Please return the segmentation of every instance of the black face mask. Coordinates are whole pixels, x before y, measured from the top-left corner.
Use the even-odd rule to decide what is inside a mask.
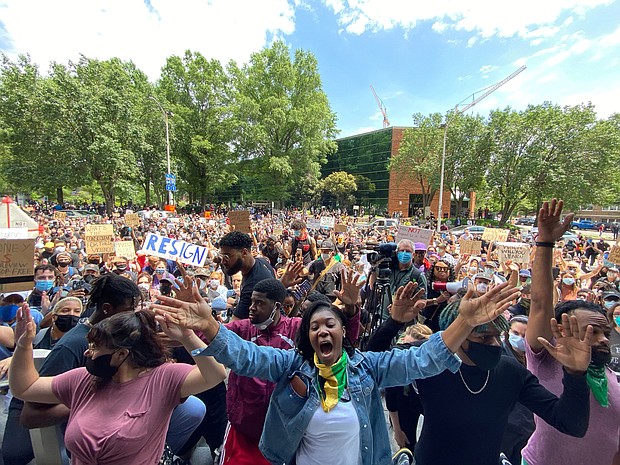
[[[110,364],[113,354],[105,354],[98,356],[95,360],[91,357],[87,357],[86,360],[85,367],[90,374],[97,377],[104,379],[110,379],[117,373],[120,366],[114,367]],[[128,356],[120,364],[124,363]]]
[[[471,360],[478,368],[485,371],[492,370],[500,361],[502,350],[502,346],[493,346],[469,341],[469,349],[464,351]]]
[[[79,321],[80,316],[66,315],[58,315],[54,324],[55,324],[58,329],[59,330],[64,333],[68,332],[71,329],[77,325]]]
[[[591,358],[591,365],[598,367],[603,367],[611,362],[611,353],[609,349],[605,350],[598,350],[592,347]]]
[[[58,266],[64,267],[65,266],[70,266],[68,265],[72,262],[59,261],[58,264]]]
[[[160,287],[160,293],[163,295],[167,296],[171,295],[172,289],[171,285],[167,285],[161,284]]]
[[[95,275],[89,274],[87,275],[85,275],[83,279],[84,279],[85,282],[90,284],[96,277]]]

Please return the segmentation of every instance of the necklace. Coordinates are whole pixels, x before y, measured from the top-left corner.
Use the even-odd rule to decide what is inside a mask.
[[[490,371],[487,371],[487,376],[485,381],[483,385],[479,390],[475,391],[472,390],[467,384],[464,378],[460,369],[459,367],[458,371],[461,379],[464,385],[469,392],[474,395],[480,394],[486,387],[490,377]]]

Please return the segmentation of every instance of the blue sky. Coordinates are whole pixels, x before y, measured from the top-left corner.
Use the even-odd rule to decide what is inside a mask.
[[[0,0],[0,49],[13,58],[18,53],[28,53],[44,72],[52,60],[62,62],[78,59],[79,54],[102,59],[115,56],[133,61],[155,81],[167,57],[189,49],[225,62],[231,59],[241,62],[276,38],[286,41],[293,49],[302,48],[316,54],[325,90],[337,116],[341,137],[382,127],[382,118],[370,89],[371,83],[385,104],[392,126],[411,126],[413,113],[445,112],[474,93],[503,79],[524,64],[528,69],[478,104],[471,112],[487,115],[491,109],[509,106],[518,109],[548,101],[568,106],[592,101],[602,119],[617,111],[620,99],[620,0],[525,0],[510,3],[485,0],[435,0],[427,3],[416,0],[85,0]]]

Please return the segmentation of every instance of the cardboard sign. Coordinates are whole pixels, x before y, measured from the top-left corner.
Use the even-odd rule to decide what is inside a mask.
[[[207,259],[208,252],[207,248],[183,241],[172,239],[167,237],[149,233],[146,238],[143,245],[142,252],[148,255],[152,255],[176,261],[177,260],[182,263],[198,267],[202,267]]]
[[[482,243],[481,241],[467,240],[462,239],[459,240],[460,250],[460,254],[463,255],[463,254],[476,255],[480,254],[481,250]]]
[[[509,230],[493,228],[486,227],[483,233],[482,239],[489,242],[493,242],[495,241],[502,242],[507,240],[509,232]]]
[[[348,228],[346,224],[336,224],[335,227],[335,232],[338,233],[346,233]]]
[[[212,211],[208,210],[204,212],[204,218],[206,219],[210,219],[211,217],[211,212]]]
[[[278,238],[282,236],[283,230],[282,228],[278,228],[273,230],[273,234]]]
[[[416,227],[408,226],[398,226],[396,237],[396,242],[405,239],[411,240],[413,242],[420,242],[428,246],[432,239],[434,232],[433,230],[424,229]]]
[[[612,264],[620,265],[620,246],[616,245],[614,245],[610,250],[609,255],[607,259],[607,261],[614,263]]]
[[[251,233],[251,229],[250,212],[247,210],[228,211],[228,217],[231,225],[235,225],[235,230],[250,234]]]
[[[123,257],[133,261],[136,257],[135,249],[133,241],[120,241],[114,243],[115,253],[116,257]]]
[[[311,218],[307,220],[307,229],[313,229],[315,230],[320,229],[321,225],[320,220],[313,218]]]
[[[335,225],[335,218],[333,217],[321,217],[320,220],[320,228],[323,229],[334,229]]]
[[[0,292],[24,291],[33,289],[34,273],[34,239],[0,239],[0,271]]]
[[[114,237],[113,226],[110,224],[94,225],[96,224],[87,224],[86,227],[85,234],[86,250],[87,254],[104,254],[109,253],[111,254],[115,252],[114,245]]]
[[[54,211],[54,216],[53,214],[54,219],[59,220],[65,220],[67,215],[66,212]]]
[[[133,213],[129,213],[131,214],[126,214],[124,217],[126,225],[133,228],[138,227],[140,224],[140,218],[137,214]]]
[[[530,253],[530,248],[529,244],[509,242],[498,242],[497,247],[498,258],[501,263],[511,260],[514,263],[518,263],[522,264],[529,263]]]
[[[28,239],[28,228],[0,228],[0,239]]]

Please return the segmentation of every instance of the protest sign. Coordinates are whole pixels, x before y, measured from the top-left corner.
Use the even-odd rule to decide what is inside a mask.
[[[499,242],[506,241],[508,237],[509,230],[494,228],[490,228],[486,227],[484,231],[482,237],[483,240],[490,242],[498,241]]]
[[[413,242],[420,242],[428,246],[432,239],[434,232],[433,230],[424,229],[416,227],[406,226],[398,226],[396,237],[396,242],[405,239],[411,240]]]
[[[54,219],[59,220],[65,220],[67,215],[66,212],[56,211],[54,211],[54,216],[53,214]]]
[[[33,289],[34,275],[34,268],[33,264],[34,250],[34,239],[0,239],[0,271],[0,292],[24,291]]]
[[[209,210],[208,210],[204,212],[204,218],[209,219],[211,218],[212,212]]]
[[[183,241],[172,239],[167,237],[149,233],[144,242],[141,252],[146,254],[181,262],[181,263],[198,267],[203,267],[207,257],[207,248]]]
[[[131,214],[126,214],[124,217],[126,225],[133,228],[138,227],[140,224],[140,218],[137,214],[133,213],[129,213]]]
[[[309,218],[307,221],[307,229],[312,229],[316,230],[321,228],[320,220],[313,218]]]
[[[283,230],[282,228],[277,228],[273,230],[273,234],[278,238],[280,238],[282,236]]]
[[[503,263],[510,260],[514,263],[529,263],[530,251],[529,244],[509,242],[497,242],[497,250],[499,261]]]
[[[333,217],[329,217],[325,216],[327,217],[321,217],[320,220],[320,225],[321,229],[334,229],[335,225],[335,218]]]
[[[231,225],[235,225],[235,230],[250,234],[251,233],[251,229],[250,212],[247,210],[235,210],[233,211],[229,211],[227,215]]]
[[[620,246],[614,245],[611,249],[609,255],[607,259],[607,261],[611,262],[616,265],[620,265]]]
[[[460,250],[461,255],[467,254],[472,255],[476,255],[480,254],[481,250],[482,243],[481,241],[467,240],[462,239],[459,240]]]
[[[0,239],[28,239],[28,228],[0,228]]]
[[[136,257],[135,249],[133,241],[120,241],[114,243],[115,253],[116,257],[123,257],[129,260],[134,260]]]
[[[104,254],[109,253],[111,254],[115,252],[114,245],[114,235],[113,226],[110,224],[103,224],[99,225],[93,224],[87,224],[86,227],[85,234],[86,250],[87,254]]]
[[[335,232],[338,233],[343,233],[347,232],[347,225],[345,224],[336,224],[335,227]]]

